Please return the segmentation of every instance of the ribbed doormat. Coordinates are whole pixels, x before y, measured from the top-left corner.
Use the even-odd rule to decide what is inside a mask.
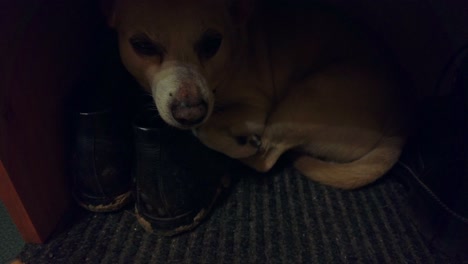
[[[9,215],[5,206],[1,200],[0,202],[0,263],[6,263],[14,259],[15,256],[20,252],[23,247],[25,243],[21,237],[21,236],[15,225]]]
[[[408,263],[452,263],[441,254],[428,247],[405,213],[404,206],[406,196],[404,188],[390,176],[369,187],[355,191],[341,191],[311,182],[290,169],[264,177],[240,176],[240,180],[233,188],[229,196],[219,205],[202,225],[193,231],[174,238],[169,238],[148,234],[139,226],[130,208],[119,213],[103,214],[87,213],[67,230],[56,236],[46,245],[27,245],[19,257],[26,263],[207,263]]]

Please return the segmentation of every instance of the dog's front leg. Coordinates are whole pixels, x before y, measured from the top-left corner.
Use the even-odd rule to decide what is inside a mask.
[[[287,151],[293,148],[294,144],[284,139],[284,137],[278,137],[274,135],[278,133],[282,134],[281,126],[269,126],[267,125],[262,136],[262,144],[256,154],[252,156],[246,158],[240,159],[241,162],[250,167],[260,172],[266,172],[270,170],[277,162],[280,157]]]
[[[283,152],[283,150],[281,149],[273,148],[266,151],[262,149],[261,149],[254,154],[256,155],[248,156],[250,157],[240,159],[241,162],[259,172],[266,172],[270,170],[275,164],[276,162]]]
[[[262,135],[266,118],[266,111],[255,107],[244,105],[236,105],[236,106],[223,109],[213,114],[206,123],[194,131],[197,136],[205,145],[230,157],[238,159],[249,157],[256,154],[261,144],[261,140],[260,135]]]

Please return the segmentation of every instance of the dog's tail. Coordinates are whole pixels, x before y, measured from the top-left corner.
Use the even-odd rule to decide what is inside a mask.
[[[296,159],[294,165],[302,174],[315,181],[338,188],[345,189],[351,189],[358,188],[373,182],[382,176],[398,161],[405,139],[398,137],[384,138],[369,152],[360,158],[356,160],[346,163],[336,163],[323,161],[306,155],[301,156]]]

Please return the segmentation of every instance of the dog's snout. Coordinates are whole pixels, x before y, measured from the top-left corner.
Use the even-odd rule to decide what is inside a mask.
[[[174,119],[179,123],[184,126],[194,126],[202,122],[205,118],[207,114],[208,110],[208,105],[205,101],[201,100],[196,101],[190,100],[184,100],[180,101],[176,101],[172,104],[171,108],[171,112]]]
[[[175,98],[176,100],[187,101],[197,101],[201,97],[200,88],[198,85],[191,83],[183,82],[179,87],[176,93],[175,94]]]
[[[204,120],[208,113],[208,104],[203,98],[200,91],[200,87],[191,83],[183,83],[179,87],[177,91],[173,96],[173,101],[171,105],[171,113],[175,121],[184,126],[190,127],[196,125],[200,123]]]

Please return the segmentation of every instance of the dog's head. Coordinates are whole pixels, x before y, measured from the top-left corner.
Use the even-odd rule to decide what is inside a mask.
[[[176,127],[188,129],[198,126],[208,119],[213,109],[215,99],[214,95],[217,88],[227,73],[242,39],[242,30],[249,8],[246,0],[115,0],[111,5],[108,18],[110,26],[118,32],[121,59],[126,68],[137,80],[143,88],[152,93],[157,108],[161,116],[167,123]]]

